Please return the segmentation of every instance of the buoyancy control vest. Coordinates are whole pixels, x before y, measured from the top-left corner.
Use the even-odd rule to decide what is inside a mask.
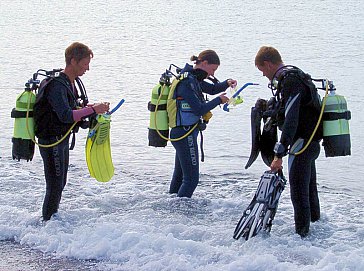
[[[309,107],[318,112],[320,111],[321,107],[321,98],[319,94],[316,86],[313,82],[311,76],[307,73],[305,73],[300,69],[294,66],[288,65],[277,70],[276,74],[280,74],[278,76],[273,78],[273,84],[277,84],[276,85],[277,93],[281,99],[282,95],[282,85],[285,79],[291,76],[298,78],[306,87],[306,91],[302,102],[304,107]],[[275,83],[274,80],[278,81]]]
[[[301,92],[301,97],[299,118],[303,125],[299,125],[297,128],[297,136],[305,139],[309,139],[312,135],[312,140],[321,140],[323,136],[323,128],[322,121],[319,117],[321,108],[321,98],[315,85],[312,81],[311,76],[298,68],[294,66],[286,66],[282,70],[278,77],[278,81],[277,90],[281,94],[281,98],[285,101],[284,104],[287,102],[287,97],[284,97],[284,94],[288,95],[282,91],[285,86],[286,81],[289,87],[290,87],[293,81],[293,85],[299,87],[303,85],[303,89]],[[317,124],[317,129],[314,128]]]
[[[194,125],[200,121],[201,117],[194,114],[190,106],[182,96],[178,95],[177,91],[177,85],[184,80],[189,80],[185,83],[189,83],[192,89],[191,90],[198,100],[205,102],[200,85],[196,83],[196,79],[189,78],[190,74],[187,72],[181,74],[179,78],[174,79],[172,83],[167,102],[167,109],[169,120],[169,127],[172,128],[179,126],[190,126]]]
[[[310,119],[313,112],[315,116],[319,115],[321,107],[321,99],[315,85],[312,81],[310,75],[305,73],[295,66],[283,66],[276,71],[269,86],[271,88],[273,96],[269,101],[267,110],[264,114],[264,117],[270,117],[269,125],[276,124],[281,130],[285,119],[285,106],[288,98],[284,96],[283,89],[286,82],[288,81],[292,82],[293,78],[297,79],[298,84],[302,84],[304,88],[301,99],[302,112],[299,114],[302,114],[301,119],[306,114]],[[298,131],[301,136],[308,137],[310,136],[314,127],[304,127],[304,131]],[[322,124],[321,122],[314,136],[315,140],[319,140],[322,139]]]
[[[76,109],[78,105],[76,94],[73,90],[70,82],[67,76],[63,73],[59,73],[59,75],[57,76],[45,78],[40,84],[39,89],[34,106],[35,135],[39,138],[48,138],[52,136],[62,136],[66,134],[71,127],[73,123],[64,123],[60,121],[56,114],[52,109],[48,102],[47,98],[49,94],[48,87],[58,87],[67,89],[67,97],[69,105],[72,109]]]
[[[281,103],[282,99],[281,89],[283,80],[289,76],[295,76],[303,82],[309,91],[303,101],[305,106],[310,108],[316,112],[320,112],[320,116],[317,125],[317,129],[315,129],[311,139],[322,139],[326,157],[345,156],[351,154],[351,148],[349,126],[348,122],[351,118],[351,113],[347,108],[347,104],[344,96],[338,95],[336,93],[336,89],[331,81],[320,79],[313,79],[309,74],[305,73],[297,67],[288,65],[278,69],[271,82],[270,85],[272,92],[278,103]],[[281,116],[285,112],[280,106],[276,106],[278,112],[276,112],[277,118],[284,121],[284,117]],[[325,98],[321,99],[317,89],[326,90]],[[317,87],[313,81],[322,83],[322,87]]]
[[[177,74],[171,73],[171,67],[163,73],[158,84],[152,89],[151,100],[148,104],[148,109],[150,112],[150,117],[148,131],[148,136],[149,146],[160,147],[166,147],[168,140],[173,141],[177,141],[183,138],[173,139],[169,139],[169,128],[173,128],[177,126],[189,126],[194,125],[193,128],[188,131],[185,136],[187,136],[196,128],[200,118],[192,113],[190,106],[182,97],[178,96],[175,91],[178,85],[182,80],[186,80],[190,72],[180,73],[181,69],[176,67]],[[202,94],[201,92],[202,99],[204,99]]]

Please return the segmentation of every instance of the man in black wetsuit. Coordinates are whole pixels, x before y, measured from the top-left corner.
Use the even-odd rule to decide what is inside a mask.
[[[89,68],[89,64],[94,53],[85,45],[76,41],[68,47],[65,51],[66,68],[57,76],[43,80],[39,88],[33,112],[35,124],[35,133],[38,138],[38,143],[44,145],[39,147],[44,165],[44,171],[46,182],[46,192],[43,205],[42,216],[44,221],[49,220],[58,210],[63,190],[66,184],[69,161],[69,146],[70,130],[74,122],[78,122],[91,115],[106,113],[109,109],[109,103],[99,103],[86,105],[80,101],[75,82],[80,83],[77,87],[83,86],[78,77],[83,75]],[[65,140],[59,140],[65,136]],[[57,143],[54,147],[52,143]]]
[[[278,51],[272,47],[264,46],[259,49],[255,59],[255,66],[273,83],[275,80],[279,82],[277,91],[280,96],[280,107],[283,114],[279,119],[284,120],[279,126],[282,133],[280,139],[276,144],[274,148],[274,159],[270,166],[272,171],[277,171],[282,169],[282,159],[289,151],[288,166],[291,198],[294,209],[295,230],[302,238],[308,235],[310,223],[319,220],[320,216],[320,210],[316,179],[316,172],[315,161],[318,157],[320,152],[320,146],[319,141],[322,135],[322,128],[320,127],[315,134],[312,141],[301,154],[294,155],[305,146],[312,134],[318,121],[320,112],[318,107],[312,105],[317,103],[318,97],[313,95],[309,88],[299,76],[293,72],[288,73]]]

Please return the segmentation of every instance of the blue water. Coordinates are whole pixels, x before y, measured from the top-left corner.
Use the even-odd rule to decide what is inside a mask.
[[[81,270],[79,266],[104,270],[364,270],[363,194],[362,175],[364,146],[361,142],[363,132],[362,117],[364,50],[364,8],[360,1],[293,1],[268,2],[259,0],[249,3],[234,1],[181,1],[177,2],[151,1],[146,3],[137,1],[42,1],[30,2],[5,0],[0,3],[0,76],[1,128],[0,147],[0,239],[3,243],[2,255],[13,249],[16,257],[26,257],[49,265],[56,271],[59,265],[52,266],[53,259],[60,259],[66,270]],[[294,234],[293,213],[288,186],[283,193],[270,237],[258,236],[246,242],[233,240],[232,236],[235,226],[254,193],[261,175],[266,167],[259,158],[248,170],[243,169],[250,153],[250,108],[258,97],[269,98],[267,81],[254,66],[255,55],[261,45],[273,45],[280,51],[285,63],[298,66],[315,77],[333,80],[338,93],[345,96],[352,114],[351,129],[352,156],[325,159],[323,149],[317,162],[322,219],[311,226],[311,235],[304,241]],[[127,101],[112,117],[111,138],[115,175],[109,183],[99,183],[89,176],[84,159],[84,145],[87,131],[83,130],[78,134],[75,150],[71,152],[71,166],[58,217],[44,226],[39,223],[45,187],[42,163],[38,149],[32,162],[13,161],[11,157],[11,141],[14,120],[9,117],[17,95],[21,93],[25,83],[38,68],[49,69],[64,67],[64,49],[76,40],[92,47],[95,56],[87,73],[82,77],[91,101],[110,101],[113,107],[122,97]],[[201,164],[201,181],[192,199],[177,199],[167,193],[174,160],[174,149],[170,144],[164,149],[148,148],[147,129],[149,121],[147,106],[152,88],[157,82],[162,72],[172,63],[182,67],[190,56],[208,48],[216,50],[222,62],[215,76],[221,80],[231,77],[238,80],[239,87],[248,82],[260,83],[243,91],[244,102],[227,113],[217,107],[204,135],[205,162]],[[42,270],[42,264],[29,265],[29,270]],[[81,260],[92,260],[89,266]],[[29,257],[28,248],[35,252]]]

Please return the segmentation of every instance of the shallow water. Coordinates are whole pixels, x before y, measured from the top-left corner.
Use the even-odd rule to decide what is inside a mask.
[[[358,270],[364,269],[363,189],[362,182],[363,154],[361,115],[364,56],[363,18],[364,9],[359,1],[304,1],[293,3],[289,1],[241,3],[237,1],[181,1],[177,3],[125,1],[57,2],[40,1],[36,3],[4,0],[0,5],[1,96],[0,179],[0,238],[4,253],[13,253],[12,263],[26,264],[39,271],[49,262],[64,265],[71,270],[108,270]],[[270,93],[266,86],[268,82],[254,66],[254,57],[260,45],[272,45],[279,49],[286,64],[294,64],[317,78],[328,78],[334,81],[338,93],[345,96],[352,114],[351,128],[352,156],[325,159],[323,149],[317,162],[322,219],[312,225],[310,237],[303,241],[294,234],[293,215],[288,185],[283,193],[270,237],[258,236],[248,241],[234,241],[232,235],[236,224],[254,194],[260,176],[266,168],[260,158],[247,170],[243,169],[250,152],[250,108],[258,97],[268,98]],[[40,68],[49,69],[64,67],[64,50],[73,40],[89,44],[95,54],[90,70],[82,77],[91,101],[110,101],[114,106],[123,97],[127,102],[113,115],[111,135],[115,175],[109,183],[98,183],[89,176],[85,165],[84,144],[87,131],[79,131],[75,150],[71,152],[71,166],[58,217],[43,226],[38,222],[44,194],[44,181],[42,163],[38,149],[32,162],[13,161],[11,157],[11,142],[13,123],[10,113],[27,80]],[[215,76],[222,80],[232,77],[238,80],[240,86],[247,82],[257,82],[260,86],[248,87],[243,94],[245,102],[227,113],[217,107],[204,135],[205,162],[200,164],[201,181],[192,199],[179,199],[167,193],[174,160],[174,148],[170,145],[163,149],[148,147],[147,134],[149,115],[147,108],[151,90],[164,70],[172,63],[182,67],[190,56],[208,48],[216,49],[222,63]],[[30,261],[23,263],[22,256]],[[85,262],[72,259],[92,260]]]
[[[96,261],[91,261],[79,260],[71,258],[58,258],[55,256],[47,254],[43,254],[42,252],[32,249],[26,246],[22,246],[17,243],[12,242],[8,241],[1,241],[0,256],[0,271],[13,271],[24,270],[31,271],[36,270],[59,271],[67,271],[74,270],[83,271],[98,270]]]

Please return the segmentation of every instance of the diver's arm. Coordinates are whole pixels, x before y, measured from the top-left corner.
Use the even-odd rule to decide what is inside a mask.
[[[284,104],[285,108],[285,118],[279,143],[276,146],[274,151],[277,157],[280,158],[286,154],[289,147],[293,142],[297,129],[299,121],[299,115],[300,107],[302,96],[302,92],[304,90],[299,82],[297,82],[297,79],[293,79],[287,78],[284,83],[283,87],[282,92],[283,97],[287,97]]]
[[[52,109],[56,114],[60,121],[64,123],[73,123],[74,121],[72,109],[70,105],[68,100],[67,93],[69,90],[62,84],[58,84],[54,82],[51,82],[49,87],[48,88],[48,93],[47,98],[50,105]]]
[[[282,170],[283,166],[282,167],[283,162],[282,158],[286,155],[289,147],[292,143],[294,137],[297,130],[300,104],[301,94],[296,92],[291,93],[296,95],[290,95],[285,108],[285,119],[282,130],[280,141],[276,143],[273,151],[275,155],[270,167],[273,172],[277,172],[278,170]]]
[[[79,121],[84,118],[92,115],[96,113],[92,106],[88,106],[80,109],[74,110],[72,110],[72,112],[74,121]]]
[[[232,80],[230,79],[229,79],[222,82],[214,84],[211,84],[205,81],[202,81],[201,83],[201,87],[204,93],[211,95],[215,95],[220,93],[224,91],[232,84],[229,80]]]
[[[292,143],[297,130],[299,118],[299,113],[301,97],[301,93],[296,87],[295,89],[291,89],[291,91],[287,89],[283,90],[285,97],[289,96],[286,102],[285,107],[285,118],[280,139],[281,140],[275,144],[274,151],[275,155],[270,167],[272,171],[277,172],[278,170],[282,170],[283,166],[282,167],[283,162],[282,158],[286,155],[289,147]]]
[[[102,114],[108,111],[109,109],[109,103],[105,102],[103,103],[98,103],[91,105],[87,105],[89,106],[80,109],[72,110],[74,122],[75,121],[79,121],[84,118],[87,117],[88,117],[94,114]]]
[[[189,104],[193,113],[198,116],[201,116],[205,114],[223,102],[221,98],[217,97],[210,101],[206,103],[206,102],[201,101],[197,95],[198,90],[196,89],[197,87],[195,83],[191,80],[182,80],[184,81],[180,82],[177,88],[178,92],[178,94],[182,96],[185,101]]]

